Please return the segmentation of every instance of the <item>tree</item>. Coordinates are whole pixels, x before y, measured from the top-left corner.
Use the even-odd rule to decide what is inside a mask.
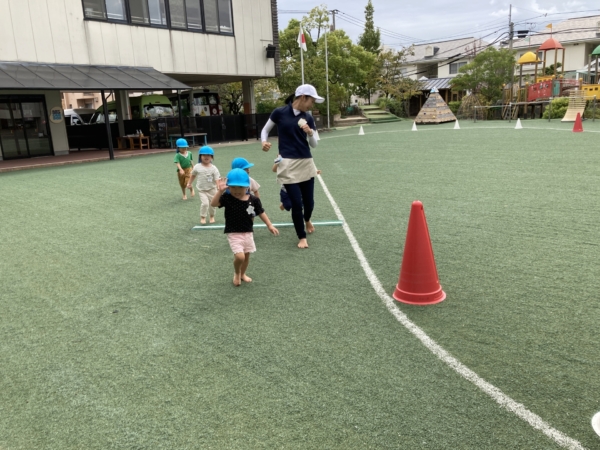
[[[479,94],[490,104],[502,98],[502,93],[503,85],[511,83],[514,69],[514,51],[506,49],[498,49],[490,47],[480,53],[469,63],[459,69],[459,74],[449,82],[454,90],[470,90],[475,94]]]
[[[217,92],[218,94],[225,113],[234,115],[242,113],[243,105],[243,91],[241,82],[236,82],[230,83],[216,85],[206,86],[206,88],[213,92]]]
[[[329,72],[330,112],[334,113],[350,104],[350,95],[356,92],[357,87],[366,80],[376,57],[360,46],[353,44],[351,40],[342,29],[327,33]],[[314,8],[302,22],[305,32],[308,50],[304,54],[304,63],[305,82],[312,84],[323,96],[327,89],[325,63],[325,38],[320,30],[326,28],[329,20],[326,9],[322,6]],[[281,75],[277,80],[279,88],[284,97],[293,93],[301,81],[300,52],[297,42],[300,24],[297,20],[290,20],[286,29],[280,32],[281,70]],[[323,114],[326,110],[327,105],[325,103],[315,105]],[[316,31],[317,40],[314,41],[310,32]]]
[[[308,17],[304,17],[302,21],[302,26],[305,32],[309,34],[314,45],[320,40],[322,30],[327,30],[329,26],[329,14],[326,5],[320,5],[320,6],[313,8],[309,13]],[[316,39],[313,39],[312,33],[315,29],[317,33]]]
[[[405,65],[407,56],[414,54],[413,48],[412,47],[397,51],[390,50],[379,53],[373,75],[376,81],[376,88],[384,92],[387,98],[395,98],[405,100],[407,95],[409,99],[417,91],[420,84],[405,75]]]
[[[379,53],[381,44],[380,29],[375,30],[373,18],[374,10],[371,0],[368,0],[368,4],[365,8],[365,26],[363,34],[359,37],[358,44],[362,46],[366,50],[372,53]]]

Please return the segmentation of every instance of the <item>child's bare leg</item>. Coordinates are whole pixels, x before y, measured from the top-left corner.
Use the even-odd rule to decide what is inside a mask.
[[[315,230],[315,228],[313,224],[312,224],[310,220],[305,222],[306,230],[308,234],[312,234]]]
[[[187,200],[186,192],[186,188],[184,187],[181,188],[182,192],[182,198],[183,200]]]
[[[233,283],[236,287],[241,285],[242,267],[245,261],[245,254],[242,252],[234,254],[234,263],[233,261],[234,268],[234,272]]]
[[[252,282],[252,278],[246,275],[246,271],[249,264],[250,253],[245,253],[245,257],[244,261],[241,266],[241,280],[245,282]]]
[[[202,217],[201,215],[200,222],[202,224],[206,224],[206,217]]]
[[[215,223],[215,214],[216,208],[210,205],[210,203],[214,197],[214,195],[210,196],[208,196],[208,205],[209,203],[208,209],[208,213],[210,217],[210,223]]]
[[[191,194],[191,197],[194,197],[195,196],[195,192],[193,188],[193,187],[189,189]]]

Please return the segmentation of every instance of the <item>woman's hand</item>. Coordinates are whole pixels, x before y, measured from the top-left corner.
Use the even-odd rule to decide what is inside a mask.
[[[266,152],[270,150],[272,144],[271,143],[267,141],[263,141],[262,144],[262,150]]]
[[[312,137],[313,133],[313,131],[308,124],[304,124],[301,128],[309,137]]]

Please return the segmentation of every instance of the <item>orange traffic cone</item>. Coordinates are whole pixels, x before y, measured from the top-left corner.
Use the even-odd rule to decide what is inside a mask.
[[[409,304],[420,305],[428,305],[438,303],[444,300],[446,296],[439,282],[432,248],[422,203],[415,200],[412,204],[399,280],[393,296],[397,301]]]
[[[573,132],[583,132],[582,121],[580,113],[578,111],[573,129]]]

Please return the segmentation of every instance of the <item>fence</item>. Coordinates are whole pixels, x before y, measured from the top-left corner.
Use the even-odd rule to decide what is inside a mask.
[[[270,117],[270,113],[262,114],[209,116],[205,117],[189,117],[182,120],[183,129],[184,133],[207,133],[207,140],[209,144],[214,143],[238,141],[253,139],[260,139],[260,132]],[[143,119],[127,120],[123,121],[125,134],[135,134],[137,130],[141,130],[143,134],[150,137],[151,148],[168,148],[168,135],[181,135],[181,126],[178,118]],[[95,125],[67,126],[67,134],[70,149],[98,148],[99,149],[108,148],[108,141],[105,124],[93,124]],[[117,138],[119,134],[117,123],[111,123],[111,130],[113,147],[117,148]],[[277,136],[277,127],[270,132],[270,136]]]

